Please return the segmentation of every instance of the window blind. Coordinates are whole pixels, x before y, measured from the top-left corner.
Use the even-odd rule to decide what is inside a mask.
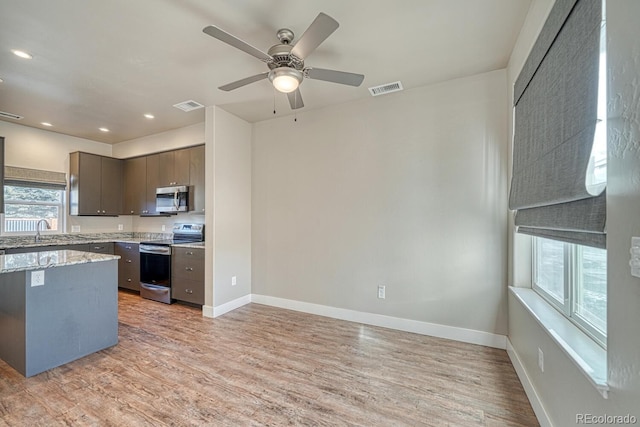
[[[514,128],[513,171],[508,208],[516,211],[515,222],[518,232],[601,248],[606,247],[606,193],[603,186],[595,193],[585,184],[593,145],[597,119],[598,86],[602,11],[601,0],[557,0],[514,86],[515,123]]]
[[[9,166],[5,166],[4,169],[5,176],[4,185],[23,186],[66,190],[66,174],[62,172],[49,171]]]

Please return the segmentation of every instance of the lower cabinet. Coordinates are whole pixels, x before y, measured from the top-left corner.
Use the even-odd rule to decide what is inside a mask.
[[[68,245],[65,249],[89,252],[105,254],[114,254],[114,242],[108,242],[106,243],[96,243],[80,244]]]
[[[172,298],[178,300],[195,304],[204,305],[204,249],[198,248],[193,248],[173,247],[172,260]]]
[[[121,257],[118,262],[118,287],[136,291],[140,291],[140,264],[139,245],[135,243],[116,242],[115,245],[115,255],[119,255]]]

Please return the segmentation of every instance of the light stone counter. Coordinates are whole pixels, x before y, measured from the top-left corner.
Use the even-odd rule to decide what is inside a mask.
[[[204,249],[205,247],[205,242],[195,242],[191,243],[183,243],[173,244],[170,246],[177,247],[189,248],[198,249]]]
[[[46,251],[4,255],[0,255],[0,274],[23,271],[36,270],[80,264],[116,260],[121,256],[115,255],[76,251],[72,250],[56,250],[54,251]]]

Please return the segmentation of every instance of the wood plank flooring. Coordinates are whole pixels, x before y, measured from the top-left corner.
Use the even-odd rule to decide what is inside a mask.
[[[119,345],[27,379],[0,360],[0,426],[163,426],[271,426],[294,425],[335,426],[537,426],[537,421],[505,351],[342,321],[254,304],[250,304],[216,319],[203,318],[199,309],[176,304],[168,305],[142,299],[135,294],[119,292]]]

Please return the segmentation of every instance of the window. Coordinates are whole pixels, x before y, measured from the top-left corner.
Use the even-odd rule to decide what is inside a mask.
[[[45,219],[49,226],[49,230],[41,224],[40,228],[42,233],[62,233],[64,229],[64,211],[65,189],[41,187],[36,184],[30,186],[16,185],[4,185],[5,211],[1,228],[2,234],[28,234],[35,233],[38,220]]]
[[[607,289],[606,273],[607,269],[606,250],[535,237],[533,241],[533,288],[570,320],[598,342],[601,346],[606,347],[606,339],[607,327],[606,321],[607,299]]]

